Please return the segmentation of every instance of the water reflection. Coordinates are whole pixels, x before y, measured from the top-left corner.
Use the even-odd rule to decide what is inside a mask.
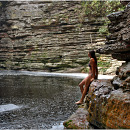
[[[38,76],[16,75],[0,75],[0,105],[9,104],[13,104],[23,106],[21,109],[18,109],[11,111],[4,112],[0,113],[0,128],[3,129],[18,129],[22,128],[29,129],[33,128],[34,129],[40,128],[44,129],[48,129],[52,128],[53,125],[58,124],[67,119],[77,108],[76,104],[75,106],[75,102],[79,99],[81,95],[79,89],[77,86],[81,79],[77,79],[64,77],[48,77]]]

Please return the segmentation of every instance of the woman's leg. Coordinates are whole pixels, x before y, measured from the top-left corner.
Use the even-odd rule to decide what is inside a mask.
[[[80,82],[79,86],[81,91],[82,94],[84,90],[83,86],[85,85],[85,79],[84,79]]]
[[[82,104],[88,89],[90,84],[91,79],[91,75],[90,75],[86,78],[85,79],[85,86],[83,90],[82,96],[80,100],[81,101],[76,102],[76,104]]]
[[[89,86],[91,82],[90,83],[91,77],[89,77],[85,83],[85,85],[83,93],[81,99],[80,100],[82,103],[84,99],[88,89],[89,89]]]

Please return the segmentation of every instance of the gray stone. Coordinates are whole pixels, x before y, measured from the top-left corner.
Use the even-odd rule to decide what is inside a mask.
[[[130,16],[130,8],[128,5],[124,11],[122,11],[110,14],[109,16],[108,14],[108,17],[111,22],[108,27],[109,32],[111,33],[110,35],[106,37],[107,39],[107,43],[106,41],[105,46],[97,50],[98,53],[109,54],[111,54],[113,58],[117,59],[118,60],[126,61],[130,61],[130,30],[129,28],[130,24],[129,20]]]
[[[105,41],[104,36],[101,37],[98,31],[102,25],[104,20],[103,18],[99,18],[95,20],[90,20],[85,15],[84,19],[86,19],[85,22],[80,23],[79,12],[75,10],[82,9],[81,3],[77,1],[72,1],[74,2],[68,1],[51,2],[41,1],[26,1],[22,2],[18,1],[9,1],[6,5],[1,11],[0,16],[3,19],[0,19],[0,31],[5,32],[0,34],[0,54],[1,52],[0,58],[4,65],[7,59],[11,59],[10,62],[18,62],[22,65],[16,66],[15,64],[10,68],[15,69],[23,69],[22,67],[33,70],[33,68],[39,70],[44,70],[48,69],[48,71],[55,71],[67,70],[68,68],[76,71],[76,68],[84,66],[88,63],[87,57],[87,52],[92,49],[97,49],[104,44],[103,41]],[[43,63],[45,67],[33,67],[38,63]],[[30,66],[26,63],[31,63],[34,64]],[[9,69],[7,65],[5,69]],[[8,55],[4,56],[5,52]]]
[[[86,116],[87,117],[88,116],[88,112],[85,110],[83,109],[85,108],[78,108],[78,110],[65,121],[64,121],[63,125],[64,123],[65,128],[70,129],[88,129],[92,128],[88,121],[87,120]]]

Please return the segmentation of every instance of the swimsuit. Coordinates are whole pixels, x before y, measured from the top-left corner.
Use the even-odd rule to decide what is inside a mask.
[[[91,69],[90,61],[88,65]]]

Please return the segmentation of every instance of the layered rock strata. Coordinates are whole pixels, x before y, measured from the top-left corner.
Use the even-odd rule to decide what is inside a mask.
[[[92,49],[99,49],[105,39],[101,37],[98,31],[103,24],[105,19],[100,18],[96,18],[96,20],[90,20],[85,16],[82,17],[82,7],[80,2],[62,1],[58,2],[54,1],[55,2],[43,1],[9,1],[7,2],[2,2],[3,6],[0,9],[0,15],[1,19],[0,20],[0,68],[7,69],[11,69],[18,70],[16,69],[34,70],[53,71],[60,70],[66,68],[80,68],[88,62],[87,52]]]
[[[108,25],[108,29],[111,34],[106,37],[107,40],[105,44],[107,44],[102,48],[98,49],[97,52],[101,54],[111,54],[113,58],[118,60],[125,61],[130,61],[130,5],[129,3],[124,11],[122,11],[110,14],[109,16],[108,14],[108,19],[112,22]]]

